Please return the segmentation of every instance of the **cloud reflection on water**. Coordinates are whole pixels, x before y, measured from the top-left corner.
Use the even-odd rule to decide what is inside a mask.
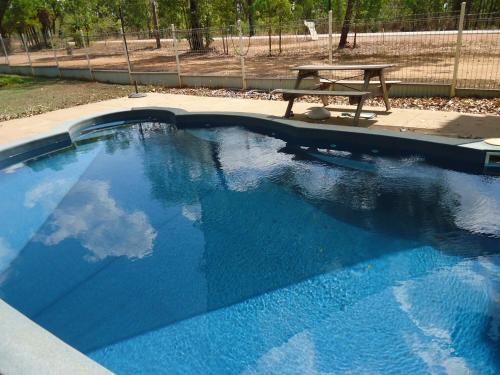
[[[128,212],[121,208],[110,194],[110,186],[108,182],[97,180],[85,180],[80,182],[74,187],[65,200],[53,213],[46,226],[35,239],[48,246],[56,245],[66,239],[73,238],[78,239],[82,245],[92,253],[87,259],[91,261],[101,260],[110,256],[116,257],[123,256],[130,258],[142,258],[151,253],[157,233],[151,225],[147,216],[143,211]],[[27,198],[28,204],[34,204],[33,195]]]

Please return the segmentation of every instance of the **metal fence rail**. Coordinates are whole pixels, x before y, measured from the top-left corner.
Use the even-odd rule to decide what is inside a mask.
[[[216,28],[192,29],[177,29],[173,26],[159,31],[161,48],[157,48],[155,36],[152,31],[127,32],[125,36],[129,53],[131,72],[169,72],[178,74],[180,83],[182,75],[229,76],[242,77],[242,87],[246,79],[257,78],[290,78],[295,75],[289,68],[301,64],[327,63],[342,64],[393,63],[398,65],[388,73],[388,79],[400,80],[406,83],[422,83],[450,85],[454,88],[500,89],[500,14],[466,14],[462,13],[421,18],[403,17],[397,20],[352,22],[346,49],[337,49],[342,24],[327,18],[314,21],[317,37],[313,37],[303,22],[267,25],[257,25],[251,34],[248,27],[238,25]],[[0,46],[0,62],[14,66],[29,66],[33,69],[40,66],[56,66],[62,68],[89,69],[92,76],[92,70],[129,70],[124,47],[124,39],[120,33],[92,35],[76,34],[69,36],[49,36],[48,41],[35,48],[29,40],[20,37],[2,38]]]

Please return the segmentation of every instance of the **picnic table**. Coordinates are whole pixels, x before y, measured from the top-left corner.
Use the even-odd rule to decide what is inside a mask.
[[[292,115],[292,108],[295,98],[306,95],[315,95],[320,96],[324,105],[328,105],[327,96],[347,96],[351,100],[357,102],[357,107],[353,123],[357,125],[364,101],[368,96],[380,94],[383,98],[387,111],[390,110],[390,104],[388,98],[388,90],[391,84],[398,83],[400,81],[391,81],[387,82],[385,79],[385,69],[395,66],[394,64],[373,64],[371,65],[305,65],[292,68],[293,71],[298,71],[294,89],[284,89],[274,90],[273,93],[282,93],[284,99],[289,101],[285,115],[286,119]],[[362,71],[362,73],[355,76],[363,76],[363,81],[354,81],[347,79],[339,79],[335,80],[319,76],[319,71]],[[315,90],[298,90],[303,79],[309,77],[315,78],[317,85]],[[369,89],[370,80],[376,77],[379,79],[379,86],[374,90]],[[347,87],[349,90],[334,91],[330,89],[336,84]],[[361,84],[361,91],[350,86],[351,84]]]

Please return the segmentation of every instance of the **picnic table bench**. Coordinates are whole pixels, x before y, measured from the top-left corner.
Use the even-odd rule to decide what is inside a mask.
[[[293,89],[283,89],[273,90],[271,94],[280,93],[283,95],[283,99],[289,101],[284,117],[287,118],[292,115],[292,109],[295,99],[301,96],[310,95],[319,96],[326,107],[328,104],[327,96],[341,96],[348,97],[351,104],[357,103],[357,107],[353,122],[357,126],[360,117],[363,104],[366,97],[374,95],[381,95],[386,106],[386,110],[390,110],[390,104],[388,98],[388,89],[392,84],[399,83],[399,81],[392,81],[386,82],[384,72],[385,69],[395,66],[394,64],[375,64],[373,65],[305,65],[292,68],[292,70],[298,71],[296,81]],[[336,80],[320,77],[319,71],[354,71],[356,70],[362,70],[363,81],[352,81],[348,79],[340,79]],[[312,77],[316,80],[316,89],[312,90],[298,90],[302,79]],[[370,81],[373,77],[378,77],[379,81],[378,87],[372,91],[369,87]],[[331,90],[336,83],[351,89],[351,91],[337,90],[339,91]],[[352,84],[358,84],[362,84],[361,90],[357,90],[347,85]]]
[[[320,83],[317,87],[320,89],[333,89],[336,85],[350,89],[355,89],[351,85],[363,87],[364,81],[362,80],[336,79],[320,78]],[[378,85],[375,88],[369,87],[367,89],[370,93],[370,97],[374,96],[375,97],[379,96],[383,98],[386,107],[386,111],[389,111],[391,109],[389,101],[384,99],[384,91],[382,85],[379,81],[370,81],[370,85],[374,83]],[[385,85],[388,93],[392,85],[399,84],[403,81],[397,80],[386,80]],[[349,104],[353,104],[352,102]]]
[[[292,114],[291,110],[295,99],[302,96],[310,95],[323,97],[330,96],[343,96],[351,98],[358,98],[356,113],[353,121],[356,125],[360,116],[362,108],[363,100],[360,99],[370,95],[370,91],[339,91],[317,90],[310,90],[288,89],[277,89],[272,91],[272,93],[281,93],[284,99],[289,101],[285,114],[284,118],[289,118]]]

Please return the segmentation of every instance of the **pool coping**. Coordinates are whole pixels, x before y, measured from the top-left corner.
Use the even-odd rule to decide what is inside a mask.
[[[0,169],[60,149],[71,146],[82,131],[101,125],[105,127],[114,126],[135,121],[163,121],[175,124],[180,127],[201,127],[242,125],[251,130],[283,138],[298,145],[327,148],[350,149],[354,151],[380,153],[387,155],[423,155],[428,162],[444,167],[476,174],[491,173],[497,174],[500,170],[500,146],[489,145],[482,140],[471,140],[406,132],[338,125],[310,123],[275,116],[235,112],[189,112],[178,108],[158,106],[139,106],[99,112],[63,122],[47,133],[0,146]]]
[[[59,374],[111,374],[113,373],[52,334],[0,299],[0,355],[0,372],[7,374],[38,374],[42,373]]]

